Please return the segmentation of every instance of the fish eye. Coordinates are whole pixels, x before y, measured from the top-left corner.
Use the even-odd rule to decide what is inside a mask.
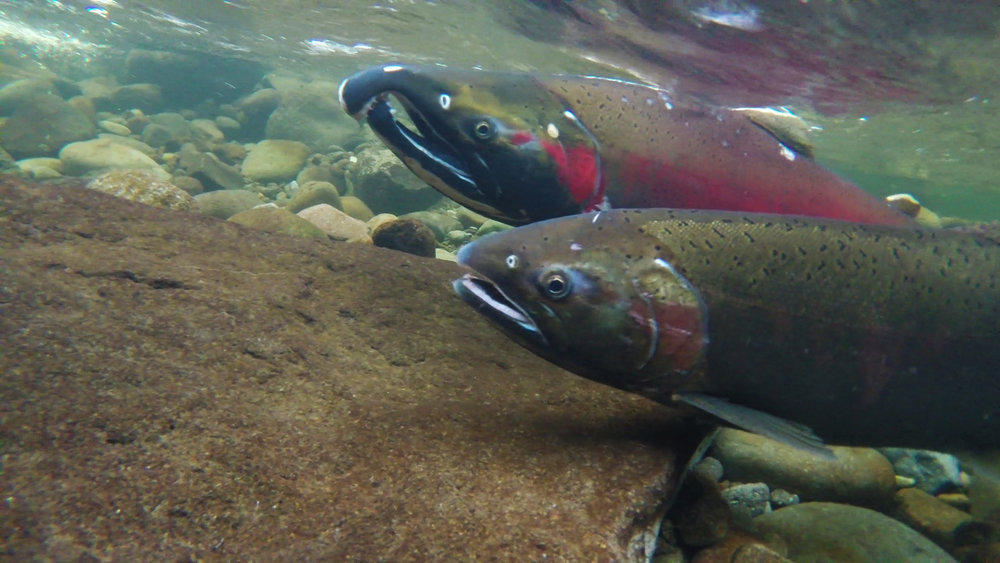
[[[572,288],[572,285],[568,276],[563,272],[556,270],[550,270],[542,273],[539,279],[539,285],[544,294],[550,298],[559,300],[568,296]]]
[[[514,269],[518,267],[519,262],[518,258],[516,254],[511,254],[506,257],[505,263],[509,269]]]
[[[481,140],[487,140],[491,138],[495,135],[496,131],[495,125],[491,119],[483,119],[477,122],[473,128],[473,132],[476,137]]]

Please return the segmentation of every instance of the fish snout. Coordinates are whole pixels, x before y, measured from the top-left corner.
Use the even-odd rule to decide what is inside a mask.
[[[363,120],[367,115],[374,102],[384,97],[391,91],[399,88],[401,81],[400,73],[405,75],[412,74],[412,68],[397,64],[388,64],[366,69],[352,75],[343,80],[338,89],[338,100],[342,109],[358,121]]]

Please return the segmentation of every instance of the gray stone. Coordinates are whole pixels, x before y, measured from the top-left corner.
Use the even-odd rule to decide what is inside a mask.
[[[837,459],[830,460],[755,434],[725,428],[719,432],[708,454],[722,461],[725,479],[740,482],[763,482],[774,488],[782,488],[800,496],[805,501],[829,500],[879,508],[890,507],[896,487],[891,465],[878,451],[868,448],[830,447]]]
[[[234,190],[243,188],[245,183],[242,175],[239,170],[222,162],[213,154],[199,151],[193,144],[189,143],[183,146],[178,154],[178,166],[189,175],[199,180],[206,188],[215,189]]]
[[[17,167],[37,179],[56,177],[60,176],[62,171],[62,162],[57,158],[41,157],[39,158],[24,159],[16,162]],[[50,172],[56,172],[55,176],[51,176]]]
[[[770,500],[771,495],[769,487],[764,483],[746,483],[729,487],[721,491],[721,496],[729,505],[737,520],[747,520],[751,518],[771,511]]]
[[[198,208],[203,214],[222,219],[227,219],[232,216],[260,205],[264,202],[258,194],[243,189],[234,189],[232,190],[219,190],[198,194],[194,198]]]
[[[72,142],[92,138],[96,133],[96,128],[90,120],[74,107],[59,97],[51,94],[40,94],[19,104],[11,117],[3,123],[2,145],[16,159],[56,155],[63,147]]]
[[[190,122],[191,130],[196,142],[209,146],[221,144],[225,142],[225,134],[220,130],[215,121],[206,119],[195,119]]]
[[[347,171],[346,176],[353,194],[365,202],[374,213],[392,213],[396,215],[425,210],[442,200],[441,194],[426,184],[405,167],[390,150],[382,148],[367,148],[356,155],[357,160]]]
[[[917,488],[932,494],[955,491],[961,487],[960,464],[958,459],[949,454],[934,451],[899,448],[883,448],[879,450],[889,459],[898,475],[915,479]]]
[[[435,236],[438,241],[444,241],[447,237],[449,232],[458,230],[461,231],[462,227],[461,223],[454,217],[447,214],[429,211],[418,211],[405,214],[400,216],[402,218],[410,218],[419,220],[430,228],[434,232]]]
[[[204,187],[200,181],[192,176],[180,175],[174,175],[171,181],[174,185],[193,196],[200,194],[204,192]]]
[[[162,89],[163,99],[170,100],[172,106],[193,107],[209,99],[219,102],[228,102],[248,92],[264,75],[263,65],[247,59],[216,56],[204,51],[193,53],[159,50],[133,49],[128,54],[125,61],[124,76],[126,83],[154,83]]]
[[[799,496],[783,489],[775,489],[771,491],[770,500],[772,507],[779,508],[800,503],[800,499]]]
[[[303,142],[314,152],[326,153],[332,146],[355,146],[361,139],[360,130],[355,122],[340,108],[338,100],[338,82],[317,81],[300,88],[283,92],[280,106],[270,114],[266,127],[266,136],[271,139],[290,139]]]
[[[170,176],[152,159],[141,152],[126,145],[113,142],[108,139],[96,139],[78,142],[67,145],[60,151],[59,156],[62,163],[64,173],[73,176],[80,176],[99,171],[105,171],[111,169],[135,169],[146,170],[158,179],[167,180]]]
[[[238,131],[241,127],[240,123],[234,118],[226,116],[217,116],[214,121],[217,128],[224,132],[227,131],[233,132]]]
[[[309,147],[305,144],[297,141],[278,139],[268,139],[258,143],[250,150],[243,163],[242,168],[243,175],[250,180],[264,183],[271,182],[283,182],[293,180],[304,165],[309,155]]]
[[[152,146],[163,147],[169,150],[175,150],[185,143],[194,141],[194,136],[189,123],[180,113],[167,112],[146,116],[150,124],[142,131],[143,141]],[[145,131],[154,125],[154,124],[166,130],[166,134],[154,128],[149,134]],[[147,140],[146,135],[155,136],[155,143],[152,139]]]
[[[760,532],[778,534],[788,546],[787,557],[794,561],[911,561],[953,563],[954,559],[934,543],[903,524],[875,511],[854,506],[821,502],[811,502],[790,506],[756,517],[753,522]]]

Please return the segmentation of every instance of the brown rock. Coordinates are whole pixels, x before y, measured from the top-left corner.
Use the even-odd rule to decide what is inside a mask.
[[[674,523],[678,540],[686,546],[693,547],[711,546],[723,540],[729,532],[732,517],[728,503],[721,497],[718,485],[715,481],[699,473],[692,472],[687,477],[670,512],[669,516]]]
[[[372,233],[372,239],[376,246],[397,250],[424,257],[434,257],[436,245],[433,231],[421,222],[415,219],[398,219],[379,225]]]
[[[654,526],[694,445],[685,445],[687,431],[669,408],[574,377],[519,348],[452,295],[449,282],[462,272],[456,265],[371,247],[264,234],[197,214],[161,210],[73,187],[19,186],[0,179],[0,252],[4,272],[0,292],[0,390],[4,501],[0,516],[5,556],[13,560],[173,560],[646,561],[644,535]]]
[[[741,482],[764,482],[772,488],[780,488],[799,495],[803,501],[834,501],[876,508],[890,507],[896,487],[893,469],[887,458],[871,448],[831,447],[837,460],[829,460],[758,435],[727,428],[720,431],[709,453],[721,461],[724,468],[724,479]]]
[[[297,213],[298,217],[305,219],[325,232],[330,239],[349,242],[361,242],[372,243],[366,224],[353,218],[336,208],[328,204],[320,204],[302,210]]]
[[[949,548],[955,546],[955,534],[960,526],[972,520],[972,516],[939,500],[922,490],[915,488],[897,490],[894,517],[943,546]]]
[[[262,205],[230,216],[228,220],[254,229],[271,233],[277,233],[299,237],[327,239],[327,235],[319,228],[303,218],[297,216],[286,209],[271,205]]]

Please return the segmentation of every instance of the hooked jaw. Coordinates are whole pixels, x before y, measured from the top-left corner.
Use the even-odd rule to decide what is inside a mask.
[[[548,347],[549,343],[537,325],[525,311],[501,291],[497,285],[485,278],[472,274],[466,274],[453,282],[453,288],[460,298],[475,309],[510,333],[540,347]]]
[[[396,65],[386,65],[362,71],[344,80],[338,90],[339,103],[344,111],[360,122],[364,119],[391,151],[422,179],[446,196],[466,206],[492,217],[511,222],[524,221],[501,210],[494,202],[500,194],[500,189],[485,163],[476,154],[460,149],[456,144],[454,124],[449,122],[452,98],[439,82],[421,73],[419,68]],[[414,125],[415,131],[399,121],[391,100],[397,100]]]

